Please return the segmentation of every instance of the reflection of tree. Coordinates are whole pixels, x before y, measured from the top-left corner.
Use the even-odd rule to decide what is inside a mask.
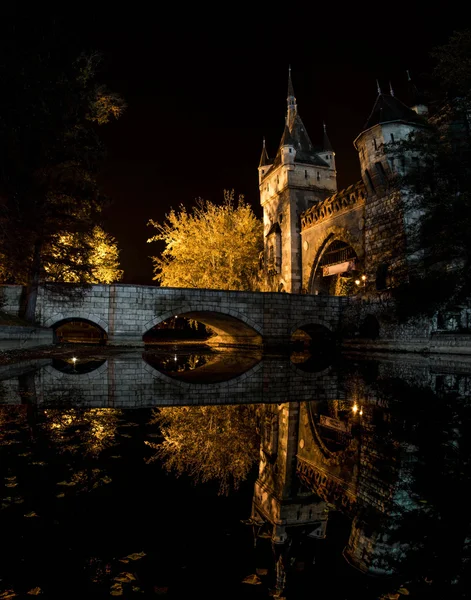
[[[48,409],[44,411],[46,419],[42,426],[48,433],[50,440],[56,445],[59,452],[69,452],[73,454],[78,452],[85,453],[91,456],[97,456],[105,449],[113,445],[115,441],[116,432],[121,411],[116,409],[102,408],[80,409],[72,408]]]
[[[160,459],[168,471],[174,470],[178,475],[189,473],[198,482],[206,482],[212,480],[219,480],[219,492],[226,495],[232,488],[237,489],[241,482],[246,479],[254,463],[259,460],[260,442],[260,433],[258,423],[258,405],[222,406],[168,407],[154,410],[151,423],[160,425],[163,441],[158,444],[150,442],[145,443],[157,451],[147,462]]]

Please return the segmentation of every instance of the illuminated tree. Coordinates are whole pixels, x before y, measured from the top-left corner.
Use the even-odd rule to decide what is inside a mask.
[[[18,26],[6,27],[0,43],[2,53],[12,59],[0,62],[0,78],[9,92],[0,97],[0,135],[2,142],[0,161],[0,249],[4,259],[3,271],[13,277],[13,282],[27,285],[27,302],[25,318],[34,321],[38,285],[45,273],[45,265],[55,263],[60,270],[61,259],[70,264],[70,254],[75,254],[76,274],[79,280],[86,282],[94,268],[90,261],[91,249],[84,234],[92,230],[106,201],[99,189],[96,178],[99,166],[104,156],[104,147],[97,134],[97,126],[105,124],[122,113],[125,105],[122,99],[108,90],[97,78],[101,57],[97,53],[78,54],[66,38],[67,32],[52,20],[41,27],[28,27],[25,20]],[[67,247],[67,252],[57,252],[62,239]],[[71,235],[75,243],[71,248]]]
[[[171,210],[163,224],[150,220],[148,224],[156,228],[157,233],[146,242],[164,241],[165,247],[160,256],[153,256],[155,279],[163,286],[176,287],[251,290],[260,289],[259,257],[263,247],[262,223],[254,214],[250,206],[244,202],[244,196],[239,196],[238,203],[234,202],[234,191],[225,190],[223,203],[219,205],[199,199],[190,213],[182,204],[179,211]]]
[[[48,281],[75,283],[83,281],[87,283],[103,283],[107,284],[118,281],[122,278],[123,272],[119,267],[119,252],[116,239],[107,233],[99,226],[95,226],[91,235],[85,234],[85,241],[90,249],[86,258],[91,269],[82,275],[76,271],[81,267],[82,256],[72,251],[78,245],[75,239],[77,235],[69,234],[59,235],[51,241],[53,247],[51,254],[59,259],[45,265],[46,277]]]
[[[147,461],[162,460],[167,470],[176,472],[178,476],[187,473],[194,478],[195,483],[215,480],[219,482],[219,492],[226,495],[232,488],[237,489],[242,481],[246,479],[252,467],[259,460],[260,446],[260,437],[256,405],[244,405],[238,406],[223,405],[219,406],[169,407],[154,410],[150,423],[159,423],[163,439],[161,443],[145,442],[158,452]]]

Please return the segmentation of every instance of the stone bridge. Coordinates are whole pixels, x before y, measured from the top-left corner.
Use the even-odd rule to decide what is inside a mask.
[[[218,335],[217,341],[221,343],[243,343],[269,346],[288,343],[294,331],[301,329],[311,334],[317,330],[336,332],[339,326],[342,304],[345,298],[325,296],[177,288],[114,284],[110,285],[94,285],[84,288],[72,285],[42,286],[39,291],[36,312],[36,323],[44,327],[55,328],[70,320],[82,320],[93,324],[106,333],[109,344],[142,345],[144,335],[155,326],[173,316],[180,316],[193,319],[211,327]],[[3,285],[2,289],[5,300],[4,310],[12,314],[20,315],[23,295],[23,286]]]

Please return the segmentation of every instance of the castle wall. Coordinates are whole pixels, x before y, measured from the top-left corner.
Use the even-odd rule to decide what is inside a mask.
[[[314,281],[314,277],[323,251],[332,240],[341,240],[348,243],[355,251],[361,265],[364,257],[365,193],[364,187],[360,183],[337,193],[321,203],[313,207],[303,214],[301,221],[302,253],[302,288],[312,295],[317,292]]]

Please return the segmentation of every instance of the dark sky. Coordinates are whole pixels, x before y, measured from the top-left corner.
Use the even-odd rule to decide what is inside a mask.
[[[125,283],[152,283],[152,264],[148,256],[159,251],[158,244],[145,244],[154,231],[145,224],[151,218],[160,222],[171,207],[191,206],[197,197],[221,202],[224,189],[235,189],[236,194],[243,194],[259,217],[258,164],[264,135],[270,157],[275,153],[283,131],[289,63],[299,112],[314,144],[322,142],[322,121],[326,122],[329,136],[336,153],[339,190],[359,179],[358,161],[352,142],[361,131],[376,98],[376,78],[385,91],[391,79],[397,97],[404,98],[408,68],[418,84],[432,65],[428,52],[435,46],[446,42],[451,32],[468,26],[453,4],[441,5],[442,13],[425,12],[413,4],[375,3],[370,6],[358,3],[345,12],[340,3],[294,3],[278,5],[284,10],[275,13],[275,5],[261,4],[245,9],[237,3],[195,6],[189,14],[187,4],[127,4],[125,13],[115,4],[102,14],[91,13],[54,15],[69,36],[86,49],[95,48],[104,54],[102,79],[125,98],[129,108],[121,119],[101,129],[109,153],[99,180],[114,204],[105,213],[105,229],[118,239]],[[260,6],[266,7],[267,18],[262,16]]]

